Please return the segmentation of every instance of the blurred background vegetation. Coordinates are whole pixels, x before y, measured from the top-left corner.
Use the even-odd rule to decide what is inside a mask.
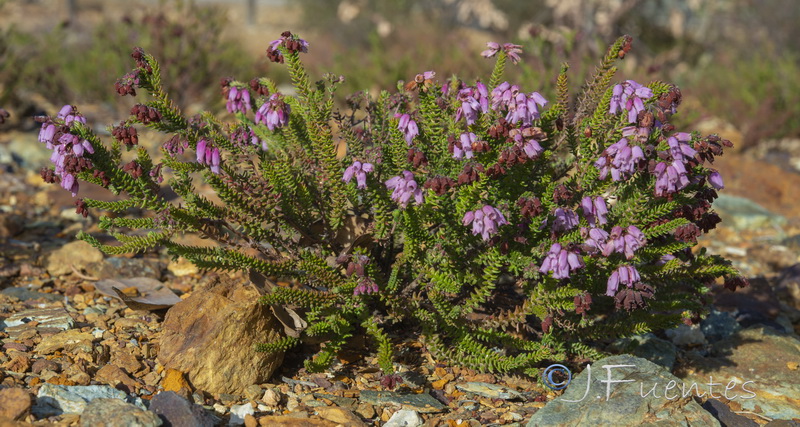
[[[632,34],[635,48],[622,64],[619,78],[673,81],[682,88],[685,106],[678,125],[693,129],[710,122],[712,128],[736,128],[740,147],[749,148],[766,139],[800,138],[800,5],[794,0],[321,0],[208,0],[204,1],[0,0],[0,104],[15,115],[17,128],[35,127],[30,117],[71,102],[107,121],[123,118],[133,101],[120,99],[113,90],[114,81],[132,68],[131,47],[141,46],[161,60],[164,79],[179,104],[190,111],[224,109],[218,84],[221,77],[232,76],[244,82],[262,74],[288,84],[288,76],[281,66],[267,63],[264,54],[267,44],[287,28],[310,41],[310,53],[304,57],[314,76],[331,71],[348,79],[341,96],[360,90],[392,89],[422,71],[435,70],[441,79],[456,73],[465,80],[488,76],[493,63],[478,56],[487,41],[512,42],[524,45],[524,60],[507,75],[528,91],[537,90],[552,98],[555,75],[563,61],[570,62],[573,87],[579,87],[608,44],[622,34]]]

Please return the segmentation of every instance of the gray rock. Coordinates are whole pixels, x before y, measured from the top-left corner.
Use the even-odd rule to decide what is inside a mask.
[[[707,342],[703,333],[698,325],[689,326],[682,323],[679,327],[665,331],[666,335],[672,342],[674,344],[678,346],[688,346],[703,345],[707,343]]]
[[[796,365],[800,354],[800,340],[791,335],[782,334],[769,327],[759,325],[739,331],[729,338],[712,344],[709,357],[694,357],[687,364],[693,369],[684,375],[683,382],[688,383],[709,384],[712,377],[715,384],[721,384],[714,390],[721,395],[740,404],[743,410],[755,412],[772,419],[789,419],[800,418],[800,375]]]
[[[51,294],[34,291],[26,287],[12,287],[1,290],[0,294],[14,297],[22,301],[41,299],[45,301],[52,302],[58,301],[63,299],[63,296],[56,294]]]
[[[228,425],[233,426],[239,426],[244,424],[244,420],[246,415],[252,415],[255,413],[255,409],[248,403],[245,404],[233,405],[230,410],[230,416],[229,420]]]
[[[644,334],[617,340],[608,347],[607,350],[616,353],[624,353],[643,358],[666,368],[667,370],[672,371],[677,355],[677,348],[670,342],[659,338],[652,334]]]
[[[412,388],[422,388],[428,384],[427,377],[419,373],[412,371],[404,371],[399,374],[405,384]]]
[[[15,132],[14,136],[8,144],[0,144],[0,163],[15,163],[25,169],[34,170],[38,170],[42,167],[51,166],[50,158],[53,152],[47,149],[45,145],[39,142],[35,133],[29,133]]]
[[[404,409],[408,409],[423,413],[431,413],[443,411],[447,407],[433,397],[428,394],[407,394],[385,391],[361,390],[360,395],[360,401],[375,405],[380,405],[387,404],[400,405]]]
[[[313,396],[319,399],[327,399],[332,401],[338,406],[346,408],[350,408],[355,407],[358,401],[354,398],[344,397],[321,393],[314,393]]]
[[[81,414],[86,408],[88,403],[98,398],[113,399],[125,401],[127,397],[126,393],[106,385],[74,386],[66,386],[44,383],[40,388],[38,392],[36,402],[32,409],[32,413],[39,418],[47,417],[64,413],[71,414]]]
[[[521,399],[522,395],[517,391],[504,387],[498,385],[480,382],[468,382],[463,384],[457,384],[456,387],[462,391],[472,393],[489,398],[507,400]]]
[[[52,333],[70,329],[74,324],[74,320],[64,308],[56,307],[54,308],[38,308],[26,310],[14,314],[3,321],[0,321],[0,330],[4,330],[12,340],[24,332],[28,330],[34,329],[40,332],[47,332]],[[39,323],[34,326],[29,325],[34,321]]]
[[[719,422],[692,399],[691,393],[683,398],[680,380],[660,366],[641,358],[628,355],[619,355],[602,359],[590,365],[574,378],[561,396],[550,402],[533,415],[526,426],[625,425],[637,425],[644,426],[667,425],[720,426]]]
[[[778,278],[776,287],[775,288],[777,294],[786,304],[796,309],[800,310],[800,264],[796,264],[783,270]]]
[[[171,391],[162,392],[153,397],[150,402],[149,410],[157,414],[167,427],[212,427],[218,423],[219,419],[214,415],[200,406],[191,403],[176,393]]]
[[[317,384],[311,381],[297,380],[291,379],[287,377],[283,376],[282,381],[292,386],[297,385],[305,386],[306,387],[317,388],[318,386]]]
[[[741,197],[733,196],[721,193],[714,203],[714,207],[725,220],[725,224],[739,230],[747,230],[780,227],[786,224],[786,218],[782,216],[769,211],[751,200]]]
[[[400,410],[395,412],[391,418],[384,424],[384,427],[417,427],[422,425],[423,421],[417,412],[410,410]]]
[[[700,325],[700,329],[707,340],[713,343],[728,338],[741,329],[740,326],[732,314],[725,312],[716,310],[712,310],[705,320],[703,320]]]
[[[80,424],[83,427],[98,427],[102,426],[115,427],[157,427],[162,425],[162,421],[156,414],[142,409],[118,399],[110,398],[96,398],[91,401],[81,415]]]
[[[712,414],[715,418],[719,420],[722,425],[726,427],[757,427],[758,423],[741,415],[734,413],[728,406],[716,399],[709,399],[701,405],[702,407]]]

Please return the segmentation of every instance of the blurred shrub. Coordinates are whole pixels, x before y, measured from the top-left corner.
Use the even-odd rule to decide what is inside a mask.
[[[682,86],[689,87],[693,96],[701,100],[706,113],[719,117],[735,125],[743,134],[743,147],[748,148],[765,139],[800,136],[800,55],[790,52],[785,52],[781,55],[774,55],[764,51],[755,51],[748,55],[739,55],[732,51],[722,55],[716,60],[701,66],[688,76]]]
[[[221,35],[227,23],[224,13],[214,7],[180,6],[168,15],[163,10],[147,12],[136,18],[127,16],[118,21],[103,21],[81,33],[67,23],[58,24],[49,34],[38,36],[23,33],[13,28],[0,35],[0,65],[0,78],[5,82],[4,93],[6,97],[12,96],[11,92],[20,89],[25,93],[37,93],[43,95],[54,104],[69,102],[116,102],[112,91],[115,81],[129,70],[131,46],[141,46],[161,57],[170,59],[163,64],[162,71],[176,102],[183,107],[192,102],[205,103],[216,96],[219,76],[245,69],[261,71],[239,45]]]

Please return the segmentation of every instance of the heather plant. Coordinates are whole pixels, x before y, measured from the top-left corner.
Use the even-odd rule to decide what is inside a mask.
[[[270,305],[287,327],[286,337],[260,345],[258,351],[282,352],[305,341],[320,348],[306,363],[308,370],[325,370],[351,338],[366,335],[372,338],[387,385],[395,384],[391,333],[400,327],[417,334],[434,357],[482,371],[534,373],[541,362],[571,356],[598,357],[590,343],[698,321],[705,311],[708,291],[720,277],[731,290],[747,283],[728,261],[695,248],[698,236],[714,228],[720,220],[710,206],[724,182],[711,165],[729,141],[675,130],[670,121],[682,98],[678,87],[662,82],[614,81],[615,63],[631,49],[631,37],[621,37],[610,48],[572,106],[569,101],[567,65],[558,74],[555,100],[503,79],[505,67],[519,59],[520,45],[489,43],[482,55],[496,62],[492,75],[481,80],[439,79],[434,71],[422,71],[392,92],[357,93],[347,98],[348,111],[334,111],[334,94],[344,78],[330,74],[315,83],[307,75],[300,58],[312,48],[306,41],[287,31],[267,47],[267,58],[288,68],[297,94],[281,94],[270,79],[222,79],[222,94],[235,120],[226,123],[207,112],[186,118],[163,89],[159,64],[139,47],[132,52],[137,67],[116,83],[119,95],[149,96],[133,107],[130,117],[111,128],[112,140],[104,144],[74,106],[67,105],[54,117],[42,118],[40,141],[53,150],[54,169],[43,169],[43,178],[80,196],[80,181],[95,183],[123,197],[115,202],[78,198],[77,211],[86,216],[91,208],[112,213],[100,217],[100,226],[121,243],[111,246],[84,232],[77,236],[109,254],[140,252],[159,245],[205,269],[248,272],[254,282],[268,285],[261,302]],[[158,164],[137,141],[137,130],[145,127],[165,134]],[[175,242],[182,233],[198,233],[219,243],[216,247],[196,247]],[[198,179],[213,189],[221,202],[215,202],[196,191]],[[120,214],[136,206],[154,215],[130,218]],[[171,201],[165,196],[165,183],[180,199]],[[347,153],[336,156],[343,143]]]

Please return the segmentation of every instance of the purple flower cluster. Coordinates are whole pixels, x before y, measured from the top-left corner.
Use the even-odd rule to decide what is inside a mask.
[[[553,243],[548,254],[539,270],[542,273],[552,272],[553,278],[560,279],[569,278],[571,271],[584,267],[584,263],[580,256],[576,252],[563,249],[560,243]]]
[[[627,138],[631,141],[643,144],[647,141],[651,133],[651,127],[641,126],[629,126],[622,128],[622,136]]]
[[[412,119],[409,114],[395,114],[395,118],[399,118],[398,127],[403,133],[408,146],[412,145],[413,138],[419,134],[419,129],[416,122]]]
[[[512,129],[509,134],[516,144],[521,147],[523,151],[530,159],[534,159],[540,155],[544,150],[536,139],[532,137],[528,137],[529,131],[535,128],[523,128],[521,129]]]
[[[558,233],[570,230],[576,227],[579,223],[579,219],[577,213],[571,210],[562,208],[555,208],[554,215],[555,217],[552,226],[552,231]]]
[[[284,60],[283,54],[279,48],[282,46],[290,53],[297,52],[307,53],[309,45],[307,41],[299,38],[288,31],[286,31],[281,34],[281,38],[270,42],[267,51],[267,56],[270,61],[283,64]]]
[[[264,102],[255,114],[255,123],[265,124],[269,129],[271,131],[284,126],[288,123],[291,110],[290,105],[283,101],[281,94],[274,94],[265,102]]]
[[[615,252],[624,254],[628,260],[632,259],[635,251],[644,246],[646,242],[646,238],[642,232],[635,226],[631,225],[624,229],[619,226],[613,226],[611,233],[598,228],[593,228],[588,231],[588,237],[585,243],[589,250],[595,252],[599,252],[604,256],[608,257]],[[584,228],[582,232],[586,233]]]
[[[610,170],[613,181],[620,181],[628,177],[634,173],[640,161],[645,159],[644,153],[638,145],[629,146],[627,138],[622,138],[617,142],[606,148],[600,158],[595,162],[594,166],[600,170],[599,180],[605,180]]]
[[[590,225],[595,226],[598,222],[601,226],[608,223],[606,216],[607,212],[607,207],[604,199],[600,196],[593,198],[587,196],[582,199],[581,204],[582,210]]]
[[[467,212],[464,216],[462,222],[465,226],[472,224],[472,234],[475,235],[481,234],[483,240],[488,241],[492,235],[498,233],[498,227],[502,225],[508,224],[507,220],[499,210],[489,205],[485,205],[481,209]]]
[[[352,165],[345,169],[343,180],[345,182],[350,182],[354,176],[357,182],[357,188],[362,189],[366,189],[366,173],[374,171],[374,166],[370,163],[363,163],[359,161],[354,161]]]
[[[489,49],[483,51],[481,54],[484,58],[490,58],[494,56],[502,49],[508,56],[514,64],[517,64],[521,59],[519,55],[522,51],[522,46],[514,44],[508,43],[501,45],[495,42],[487,42],[487,46]]]
[[[512,85],[507,82],[503,82],[491,91],[492,108],[497,111],[506,110],[507,114],[505,118],[509,123],[515,124],[520,123],[524,126],[530,126],[534,120],[540,118],[539,106],[544,107],[548,102],[542,95],[537,92],[532,92],[528,95],[520,91],[518,85]]]
[[[607,282],[607,288],[606,295],[612,297],[616,295],[620,284],[624,284],[631,289],[637,283],[641,281],[640,275],[634,266],[621,266],[611,274]]]
[[[210,166],[212,173],[216,174],[220,174],[220,153],[218,148],[209,143],[205,139],[201,139],[197,144],[196,151],[198,163]]]
[[[489,112],[489,93],[487,88],[482,82],[478,81],[475,87],[467,87],[459,91],[457,97],[461,104],[456,113],[456,121],[460,121],[463,116],[465,118],[467,125],[471,125],[476,122],[479,112],[485,114]]]
[[[55,175],[59,177],[63,188],[70,191],[74,197],[78,194],[79,186],[76,178],[77,174],[91,165],[90,161],[84,158],[84,153],[94,154],[94,149],[90,142],[70,133],[68,128],[75,122],[86,124],[86,119],[71,105],[64,105],[56,117],[57,122],[49,119],[43,123],[39,133],[38,140],[46,144],[47,149],[54,150],[49,160],[55,165]]]
[[[653,168],[653,173],[656,177],[655,194],[658,196],[663,197],[681,190],[689,185],[690,181],[687,168],[685,163],[692,161],[697,153],[688,143],[691,139],[691,135],[684,132],[676,133],[667,140],[669,147],[668,152],[672,159],[672,163],[660,162]],[[721,178],[717,181],[715,177],[715,181],[721,182]]]
[[[477,142],[477,137],[474,133],[470,132],[466,132],[461,134],[458,142],[453,145],[453,157],[457,159],[464,159],[462,158],[470,159],[474,156],[472,148],[473,143]]]
[[[240,112],[245,114],[249,111],[251,103],[250,95],[248,90],[244,88],[239,88],[235,86],[231,86],[229,90],[226,105],[227,111],[230,113]]]
[[[267,142],[258,138],[254,131],[247,127],[240,127],[230,134],[230,139],[236,146],[245,147],[249,145],[260,146],[263,151],[267,151],[268,147]]]
[[[689,184],[688,173],[683,163],[676,160],[671,163],[659,162],[654,169],[653,173],[656,177],[655,194],[660,197],[665,197],[669,194],[674,193],[683,189]]]
[[[370,294],[379,292],[379,289],[376,283],[371,279],[367,277],[361,277],[358,282],[358,284],[355,288],[353,294],[355,296],[363,294]]]
[[[669,147],[669,152],[673,159],[677,161],[685,162],[694,159],[697,152],[687,143],[691,141],[691,134],[684,132],[678,132],[667,139]]]
[[[610,105],[609,113],[613,115],[620,111],[624,110],[628,110],[628,122],[632,123],[636,123],[639,112],[644,111],[644,105],[643,100],[651,98],[653,94],[652,90],[632,80],[628,80],[620,84],[615,85],[612,91],[612,97]]]
[[[414,175],[409,171],[403,171],[401,176],[396,176],[386,181],[385,184],[388,189],[394,190],[390,197],[397,202],[402,208],[407,208],[406,207],[413,196],[417,205],[421,205],[424,201],[422,190],[414,179]]]

